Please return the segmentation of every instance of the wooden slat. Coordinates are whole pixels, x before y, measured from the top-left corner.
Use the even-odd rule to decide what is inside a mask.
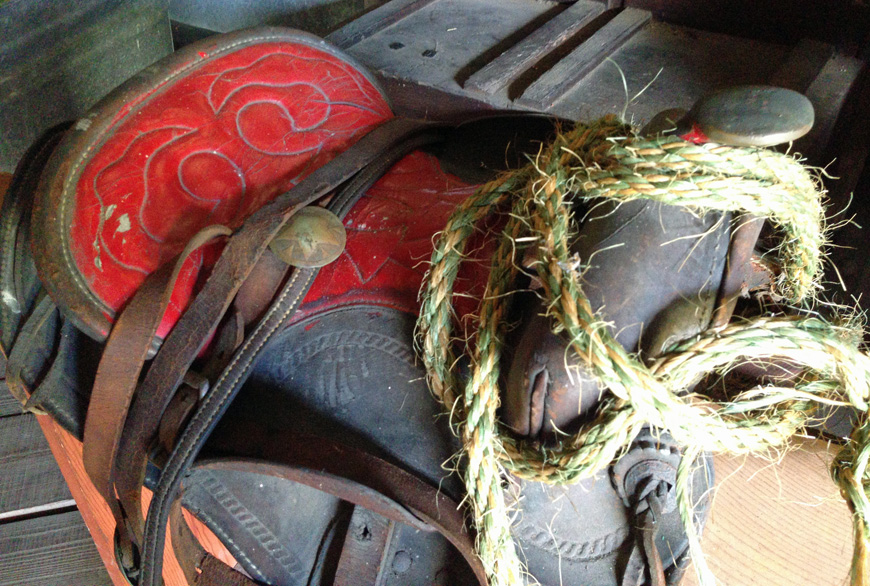
[[[487,94],[493,94],[505,89],[521,74],[582,29],[605,11],[605,5],[599,2],[579,0],[513,47],[468,78],[463,86],[466,90]]]
[[[82,457],[82,444],[47,416],[37,416],[40,425],[77,504],[99,554],[115,586],[128,586],[114,559],[113,549],[114,521],[108,506],[102,499],[85,472]],[[190,515],[185,516],[193,532],[203,546],[219,559],[232,566],[236,563],[232,556],[220,542],[205,526]],[[165,586],[188,586],[184,576],[172,552],[171,540],[167,538],[163,576]],[[147,508],[151,494],[146,490],[143,499],[143,510]]]
[[[6,520],[43,511],[70,506],[72,497],[34,416],[28,414],[0,418],[0,520]]]
[[[22,409],[21,404],[18,400],[14,398],[6,386],[4,381],[0,380],[0,418],[25,413]]]
[[[354,20],[349,24],[330,34],[326,38],[330,43],[342,49],[346,49],[360,42],[373,36],[432,3],[438,0],[392,0]]]
[[[813,155],[809,162],[826,165],[831,161],[823,159],[841,110],[854,83],[862,70],[863,62],[851,57],[835,54],[826,63],[805,93],[812,103],[815,110],[815,123],[810,133],[795,142],[794,151]]]
[[[804,39],[793,49],[780,67],[771,78],[769,83],[775,86],[784,87],[801,93],[806,92],[819,73],[834,53],[834,46],[811,39]]]
[[[809,39],[799,42],[770,80],[770,84],[788,88],[805,94],[812,102],[815,112],[815,122],[812,130],[804,137],[795,142],[793,150],[809,156],[815,163],[827,164],[829,161],[822,160],[845,101],[862,68],[862,62],[854,58],[837,54],[832,45]]]
[[[529,86],[517,101],[520,105],[536,109],[549,109],[560,99],[579,84],[586,76],[651,20],[651,14],[646,11],[628,8],[621,12],[576,49],[559,62],[550,70]]]
[[[74,511],[65,513],[30,519],[0,525],[0,586],[111,586],[111,581],[103,565],[79,513]]]
[[[849,511],[829,473],[829,464],[840,448],[820,440],[804,439],[795,441],[800,449],[788,451],[778,460],[757,456],[716,456],[714,460],[717,485],[713,497],[712,508],[702,540],[707,563],[721,586],[781,585],[841,586],[847,584],[852,552],[851,520]],[[698,586],[693,567],[689,568],[681,584],[685,586]]]

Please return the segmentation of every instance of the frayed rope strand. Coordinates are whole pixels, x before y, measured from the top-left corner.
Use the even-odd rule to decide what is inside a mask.
[[[525,167],[486,184],[456,209],[437,242],[423,290],[417,342],[434,396],[442,402],[463,445],[466,490],[477,535],[477,549],[493,586],[519,586],[523,572],[510,533],[511,519],[502,490],[502,469],[520,478],[556,484],[573,483],[605,469],[626,450],[645,424],[667,431],[686,448],[678,486],[680,509],[703,586],[714,582],[701,557],[687,481],[696,456],[702,452],[751,453],[781,445],[803,429],[818,403],[846,403],[866,413],[870,396],[870,359],[856,347],[862,332],[815,318],[767,317],[712,330],[680,344],[648,366],[618,344],[586,298],[569,249],[573,201],[651,199],[698,210],[740,211],[768,218],[783,236],[778,259],[783,267],[775,292],[795,303],[811,301],[818,290],[825,239],[820,182],[793,158],[769,150],[690,144],[674,137],[639,138],[613,116],[588,124],[579,124],[546,147]],[[517,271],[516,258],[523,245],[529,246],[556,332],[563,332],[573,356],[607,389],[593,422],[555,446],[529,445],[498,425],[500,359],[507,307]],[[451,344],[454,322],[451,299],[468,237],[484,218],[495,212],[509,215],[492,259],[490,277],[479,308],[467,382],[462,386],[453,370],[456,360]],[[835,462],[833,474],[854,512],[856,534],[853,585],[868,581],[868,550],[870,430],[866,418]],[[802,371],[794,388],[758,389],[725,403],[687,391],[710,372],[723,374],[743,362],[762,362],[783,357]]]

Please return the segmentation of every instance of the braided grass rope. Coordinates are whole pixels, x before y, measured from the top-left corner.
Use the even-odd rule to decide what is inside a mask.
[[[630,200],[642,198],[687,207],[702,213],[711,210],[742,211],[767,218],[781,232],[783,243],[778,252],[783,270],[775,286],[777,293],[795,303],[812,299],[818,289],[824,239],[822,193],[812,175],[792,157],[761,149],[689,144],[676,137],[639,138],[613,116],[590,124],[579,124],[542,150],[531,164],[486,184],[456,209],[436,244],[423,292],[417,340],[433,394],[442,402],[463,445],[464,477],[472,520],[477,530],[477,549],[493,586],[521,585],[523,571],[510,533],[511,519],[503,497],[502,470],[526,479],[556,484],[575,482],[605,469],[625,451],[645,424],[667,431],[686,448],[676,484],[680,508],[701,584],[714,583],[703,561],[694,525],[689,480],[695,456],[704,451],[735,453],[761,452],[784,443],[803,428],[818,404],[849,404],[866,413],[870,396],[870,359],[858,347],[863,332],[847,325],[836,326],[817,318],[767,317],[708,331],[675,347],[649,366],[617,344],[605,322],[596,316],[582,290],[579,273],[570,255],[571,206],[578,200]],[[531,248],[555,330],[565,337],[574,357],[608,389],[592,423],[554,447],[531,446],[515,438],[497,422],[499,366],[507,306],[523,247]],[[476,334],[470,353],[470,373],[463,382],[454,371],[452,295],[468,238],[485,217],[498,213],[506,216],[476,320]],[[870,513],[870,426],[865,419],[833,464],[833,475],[854,512],[855,548],[852,584],[870,584],[868,549]],[[708,373],[724,374],[742,362],[761,362],[781,357],[802,370],[793,388],[762,387],[723,402],[689,391]]]

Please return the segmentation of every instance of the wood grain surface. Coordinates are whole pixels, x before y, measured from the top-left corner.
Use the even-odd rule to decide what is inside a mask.
[[[90,536],[77,510],[64,513],[28,519],[0,525],[0,586],[108,586],[112,585],[95,550]]]
[[[68,507],[74,504],[70,493],[34,416],[27,414],[0,417],[0,521],[8,521],[22,516],[45,512],[49,510]]]
[[[20,402],[14,398],[5,386],[5,384],[0,387],[0,418],[16,415],[19,415],[23,413]]]
[[[708,564],[721,586],[763,585],[768,586],[810,585],[815,586],[842,586],[847,585],[852,553],[851,517],[846,505],[829,475],[829,464],[840,447],[820,440],[804,439],[799,442],[800,449],[791,451],[778,458],[720,456],[715,459],[716,483],[711,514],[702,542]],[[681,585],[696,586],[697,580],[693,568],[689,568]]]
[[[115,586],[128,586],[114,559],[113,546],[114,521],[108,506],[102,499],[85,472],[82,459],[82,444],[59,426],[49,416],[38,416],[38,420],[78,507],[96,545],[100,556],[108,571]],[[184,516],[202,545],[214,555],[229,565],[236,566],[235,560],[217,538],[203,525],[190,515]],[[165,586],[186,586],[187,584],[171,548],[171,541],[167,539],[165,551],[164,578]],[[143,510],[146,510],[151,497],[150,491],[143,496]]]

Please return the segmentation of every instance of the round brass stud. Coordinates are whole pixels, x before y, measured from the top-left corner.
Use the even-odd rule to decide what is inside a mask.
[[[797,92],[783,88],[768,86],[738,86],[721,90],[705,97],[694,106],[690,115],[703,133],[714,142],[727,145],[765,147],[796,140],[807,133],[812,128],[814,121],[814,109],[808,98]]]
[[[269,245],[273,253],[284,262],[292,266],[303,268],[319,268],[332,262],[340,256],[346,245],[346,233],[343,223],[335,214],[323,208],[315,206],[308,206],[297,212],[278,233]]]

